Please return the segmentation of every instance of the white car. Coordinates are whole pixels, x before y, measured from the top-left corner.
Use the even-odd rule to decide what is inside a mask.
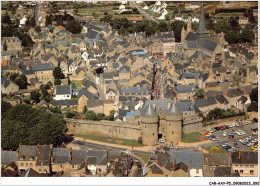
[[[160,143],[164,143],[164,140],[163,139],[159,139],[159,140]]]
[[[172,146],[171,149],[179,149],[179,147],[177,146]]]
[[[235,127],[236,125],[236,123],[233,123],[232,126]]]
[[[223,136],[226,136],[227,135],[225,131],[223,134]]]

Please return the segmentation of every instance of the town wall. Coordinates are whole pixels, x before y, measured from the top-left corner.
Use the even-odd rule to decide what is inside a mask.
[[[98,121],[82,120],[66,119],[69,133],[78,134],[84,134],[89,135],[102,136],[114,138],[121,138],[125,139],[138,140],[138,139],[141,135],[142,130],[140,125],[135,125],[124,123],[119,123],[112,121]]]

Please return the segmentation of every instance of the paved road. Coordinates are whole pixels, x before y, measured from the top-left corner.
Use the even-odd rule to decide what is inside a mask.
[[[76,145],[81,149],[86,149],[88,148],[90,150],[104,150],[121,151],[128,151],[128,149],[119,147],[113,147],[105,145],[98,144],[94,143],[81,140],[76,140],[69,143],[72,144]],[[134,153],[138,153],[142,154],[149,155],[153,154],[153,152],[144,151],[136,150],[132,150],[129,152]]]
[[[131,1],[129,1],[130,6],[133,8],[137,8],[140,13],[149,20],[153,21],[157,23],[159,22],[157,21],[153,18],[150,16],[145,12],[139,8]]]

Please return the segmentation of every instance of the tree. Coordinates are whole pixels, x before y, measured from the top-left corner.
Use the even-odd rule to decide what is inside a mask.
[[[54,67],[53,73],[54,79],[64,79],[65,77],[65,76],[62,71],[60,67]]]
[[[61,85],[61,83],[62,83],[60,79],[55,79],[54,82],[55,85]]]
[[[36,90],[32,90],[34,91],[31,91],[30,96],[31,100],[36,101],[34,102],[39,103],[41,94],[37,91]]]
[[[76,114],[72,112],[68,112],[66,115],[66,118],[72,118],[76,116]]]
[[[252,30],[243,30],[241,34],[241,38],[242,42],[245,42],[252,43],[252,42],[255,38],[255,36]]]
[[[163,21],[164,22],[160,22],[158,28],[160,32],[164,32],[168,31],[168,27],[167,23]]]
[[[254,88],[253,88],[250,94],[249,94],[251,102],[255,102],[258,103],[258,87]]]
[[[5,101],[2,100],[1,103],[1,117],[2,119],[1,120],[5,117],[7,112],[12,108],[12,106],[9,102]]]
[[[96,115],[94,111],[90,110],[89,110],[85,112],[85,119],[88,120],[96,120]]]
[[[14,82],[15,80],[19,75],[18,73],[11,73],[10,76],[10,80]]]
[[[249,106],[247,110],[249,112],[257,112],[258,110],[258,103],[254,102],[252,102]]]
[[[115,110],[111,110],[109,113],[109,119],[110,121],[114,121],[114,118]]]
[[[37,33],[40,33],[41,32],[41,28],[38,26],[37,26],[34,28]]]
[[[139,14],[139,12],[137,8],[133,8],[133,14]]]
[[[104,120],[102,119],[106,116],[105,115],[104,113],[98,113],[96,117],[97,120]]]
[[[27,77],[23,74],[21,74],[17,76],[14,81],[16,85],[17,84],[19,87],[19,89],[26,89],[27,87]]]
[[[99,74],[104,72],[103,68],[101,67],[96,69],[96,74]]]
[[[11,24],[12,23],[10,17],[7,12],[6,12],[2,18],[2,23]]]
[[[104,15],[108,15],[108,12],[106,11],[105,10]]]
[[[81,33],[82,29],[82,26],[81,25],[78,21],[74,20],[70,20],[72,21],[68,21],[68,23],[65,28],[67,28],[65,29],[73,34],[76,34]]]
[[[2,147],[7,150],[16,150],[20,143],[24,145],[34,145],[41,144],[39,145],[48,144],[52,144],[55,146],[61,145],[64,139],[64,137],[67,131],[67,126],[61,114],[53,114],[49,112],[44,108],[40,107],[36,108],[31,108],[33,107],[29,105],[19,104],[13,107],[7,111],[6,116],[2,121],[1,126],[2,133],[1,137]]]
[[[138,143],[141,144],[143,144],[143,140],[142,137],[139,137],[138,139]]]
[[[195,95],[196,96],[199,98],[203,98],[204,96],[204,89],[197,89]]]

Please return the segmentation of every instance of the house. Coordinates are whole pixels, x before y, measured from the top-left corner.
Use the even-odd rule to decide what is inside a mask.
[[[15,177],[19,175],[18,171],[18,167],[16,163],[13,161],[12,161],[6,165],[3,165],[2,163],[1,170],[1,177]]]
[[[244,96],[242,96],[237,100],[235,104],[236,108],[237,108],[242,111],[246,111],[251,102],[249,98],[243,95]]]
[[[242,25],[246,25],[248,22],[248,18],[244,17],[239,17],[239,24]]]
[[[230,171],[226,176],[224,173],[223,177],[229,176],[231,175],[231,157],[229,153],[204,153],[203,156],[203,177],[214,177],[217,175],[219,171],[216,169],[228,170]],[[222,171],[225,173],[228,171]],[[220,177],[219,175],[217,176]]]
[[[71,85],[58,85],[55,87],[55,91],[54,95],[55,93],[54,99],[57,100],[71,100],[72,90],[72,89]]]
[[[194,94],[196,93],[196,89],[194,85],[179,85],[175,87],[176,97],[177,100],[182,100],[193,99]]]
[[[94,101],[94,102],[99,100],[99,96],[96,94],[94,94],[88,91],[87,88],[83,88],[79,91],[78,98],[78,110],[79,112],[83,112],[86,106],[88,109],[88,100],[93,101]]]
[[[51,63],[45,63],[43,64],[36,64],[31,67],[36,76],[39,81],[39,82],[48,83],[49,81],[53,81],[54,80],[53,73],[54,65]]]
[[[1,153],[1,165],[3,166],[7,166],[10,162],[14,162],[17,166],[17,152],[15,151],[6,151],[2,150]]]
[[[127,20],[134,23],[140,22],[144,19],[141,17],[126,17]]]
[[[20,173],[22,173],[26,171],[26,170],[30,168],[34,168],[35,170],[37,158],[37,146],[23,145],[19,145],[17,158],[17,162]]]
[[[38,173],[46,173],[50,174],[51,172],[51,165],[50,165],[52,146],[48,145],[38,145],[37,148],[37,157],[35,169]]]
[[[19,86],[13,83],[9,78],[10,77],[5,76],[2,76],[1,79],[1,91],[3,94],[7,94],[17,92],[19,91]]]
[[[70,169],[70,152],[68,148],[53,148],[52,152],[51,163],[51,168],[52,172],[56,173],[62,171],[66,171],[64,170]]]
[[[258,152],[250,151],[239,151],[235,152],[231,152],[231,173],[239,173],[241,177],[258,177]]]
[[[20,21],[20,23],[19,27],[24,27],[27,20],[28,19],[24,16]]]
[[[200,2],[190,2],[188,6],[185,8],[189,9],[193,9],[200,8]]]
[[[53,105],[54,107],[63,108],[77,108],[78,104],[78,100],[76,99],[69,99],[65,100],[53,100],[52,106]]]
[[[46,173],[38,173],[34,168],[30,168],[28,169],[24,172],[22,174],[20,177],[48,177],[48,174]]]
[[[2,37],[1,40],[1,49],[2,53],[4,51],[14,51],[14,50],[18,51],[22,51],[22,42],[18,37],[12,36],[14,37]]]

